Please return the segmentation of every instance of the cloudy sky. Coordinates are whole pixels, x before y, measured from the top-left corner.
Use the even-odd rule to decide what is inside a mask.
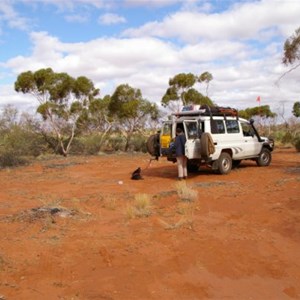
[[[140,88],[145,98],[159,104],[163,95],[168,87],[169,78],[183,72],[199,75],[207,70],[214,76],[209,88],[209,97],[219,105],[235,107],[239,109],[257,106],[256,97],[261,96],[261,105],[270,105],[272,110],[276,112],[284,107],[287,114],[291,112],[293,103],[300,100],[300,68],[288,74],[276,85],[277,80],[288,68],[281,63],[284,42],[300,25],[300,0],[263,0],[259,1],[217,0],[0,0],[0,108],[7,104],[13,104],[21,111],[35,110],[37,104],[36,100],[27,95],[19,94],[14,91],[14,83],[19,73],[29,70],[33,71],[43,68],[51,67],[55,72],[65,72],[75,77],[83,75],[89,78],[100,88],[102,97],[106,94],[112,94],[119,84],[127,83],[133,87]],[[199,85],[197,89],[205,95],[205,86]]]

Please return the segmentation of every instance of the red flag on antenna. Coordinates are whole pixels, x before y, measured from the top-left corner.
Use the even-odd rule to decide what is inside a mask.
[[[256,100],[256,101],[260,103],[261,101],[261,99],[259,95]]]

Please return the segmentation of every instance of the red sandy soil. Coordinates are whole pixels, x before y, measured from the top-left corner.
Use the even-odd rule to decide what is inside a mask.
[[[300,299],[300,154],[293,149],[276,149],[273,154],[273,161],[269,167],[257,167],[254,161],[245,161],[228,175],[218,175],[207,169],[189,175],[186,185],[199,194],[195,201],[183,201],[177,194],[176,165],[165,160],[153,161],[148,169],[149,156],[145,154],[124,154],[102,155],[95,157],[58,157],[35,162],[29,166],[0,170],[0,299],[10,300],[35,299],[184,299],[253,299],[257,300]],[[151,214],[134,218],[131,208],[139,194],[147,194],[151,201]],[[134,181],[130,179],[131,172],[138,167],[142,167],[144,180]],[[52,208],[59,208],[59,212],[49,213]]]

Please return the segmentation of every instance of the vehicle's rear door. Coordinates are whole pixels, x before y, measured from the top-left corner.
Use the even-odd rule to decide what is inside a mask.
[[[188,159],[197,159],[201,158],[200,145],[200,140],[199,135],[200,131],[199,124],[197,120],[184,120],[183,122],[186,139],[185,151],[185,155],[186,155]]]

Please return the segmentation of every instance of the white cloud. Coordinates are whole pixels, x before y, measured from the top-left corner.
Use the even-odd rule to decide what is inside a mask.
[[[84,5],[88,6],[89,5],[99,8],[107,7],[111,6],[110,1],[104,0],[18,0],[16,1],[22,2],[26,4],[36,5],[37,4],[41,4],[47,5],[45,4],[57,6],[59,9],[63,10],[68,9],[66,10],[73,9],[79,5]]]
[[[11,104],[18,108],[19,111],[24,111],[28,110],[29,111],[34,111],[36,108],[36,104],[34,107],[33,104],[34,104],[31,96],[22,94],[22,95],[19,94],[14,91],[14,86],[10,84],[5,84],[7,85],[0,85],[0,109],[5,106],[9,104]]]
[[[220,105],[230,105],[242,108],[255,105],[255,99],[259,94],[262,98],[262,104],[274,105],[283,99],[287,100],[287,107],[296,101],[300,91],[300,87],[296,88],[300,70],[295,71],[282,80],[279,88],[273,84],[284,71],[277,48],[276,44],[272,44],[260,53],[260,58],[251,58],[251,49],[242,43],[227,41],[203,43],[179,46],[153,38],[131,38],[127,39],[107,38],[96,39],[85,43],[63,43],[58,38],[51,36],[45,32],[37,32],[31,34],[33,49],[31,56],[18,56],[7,61],[5,67],[12,69],[15,75],[28,70],[34,71],[41,68],[51,67],[55,72],[66,72],[75,77],[83,75],[91,79],[101,90],[102,96],[113,93],[114,89],[120,84],[127,83],[142,90],[144,96],[150,100],[159,103],[168,86],[168,79],[181,72],[191,72],[195,74],[200,74],[205,71],[211,72],[214,78],[209,91],[209,96]],[[205,87],[200,85],[200,91],[205,93]]]
[[[98,20],[98,21],[100,24],[109,25],[122,23],[126,23],[126,19],[123,17],[116,14],[111,13],[108,13],[101,15]]]
[[[0,22],[3,21],[8,24],[8,26],[12,28],[16,28],[21,30],[25,30],[28,29],[29,21],[29,20],[20,16],[14,9],[11,2],[8,0],[2,0],[0,3]]]
[[[234,54],[235,60],[247,59],[251,51],[248,46],[240,42],[232,42],[223,40],[221,41],[210,41],[200,42],[196,44],[188,45],[183,48],[181,52],[181,57],[187,60],[197,62],[207,62],[211,61],[228,59],[232,60]]]
[[[55,72],[66,72],[75,77],[83,75],[91,79],[101,90],[102,96],[112,93],[119,84],[126,83],[141,89],[144,96],[150,100],[159,103],[168,86],[169,78],[181,72],[190,72],[198,75],[206,71],[211,72],[214,78],[210,85],[209,95],[217,104],[242,108],[256,105],[255,100],[259,94],[262,98],[262,104],[269,104],[273,109],[285,100],[286,110],[290,112],[293,102],[299,101],[300,89],[299,83],[300,68],[284,77],[278,87],[274,83],[286,69],[281,63],[282,42],[299,26],[298,13],[300,9],[300,1],[285,1],[276,6],[273,0],[264,0],[259,2],[242,2],[226,11],[212,14],[204,13],[203,6],[200,10],[187,11],[187,7],[167,17],[161,22],[156,21],[145,24],[139,28],[133,28],[124,32],[122,38],[100,38],[78,43],[64,43],[61,39],[46,32],[32,32],[30,36],[32,44],[32,51],[29,55],[21,54],[8,60],[3,67],[11,71],[15,77],[21,72],[51,67]],[[12,101],[18,105],[29,103],[28,97],[17,93],[11,88],[0,86],[0,105]],[[153,1],[132,1],[122,3],[128,5],[155,5]],[[120,15],[114,14],[107,17],[106,23],[122,21]],[[102,1],[77,0],[82,4],[104,5]],[[68,5],[68,1],[45,0],[46,3]],[[171,42],[169,38],[181,39],[180,43]],[[201,2],[208,11],[211,7],[205,2]],[[199,90],[205,94],[205,87],[200,85]],[[166,5],[172,2],[167,0],[160,3]],[[186,4],[195,5],[192,1]]]
[[[156,74],[156,80],[160,81],[162,86],[166,84],[174,66],[178,65],[178,54],[176,48],[172,45],[151,38],[139,39],[124,39],[104,38],[98,39],[85,43],[77,43],[69,44],[60,42],[57,38],[50,36],[44,32],[32,33],[33,50],[31,56],[18,56],[7,61],[5,67],[12,69],[15,75],[28,70],[34,71],[41,68],[51,67],[56,72],[66,72],[75,77],[83,75],[92,79],[94,83],[104,89],[103,93],[112,93],[112,90],[105,90],[105,87],[110,87],[112,81],[114,84],[114,89],[118,84],[125,83],[129,83],[138,88],[132,79],[140,76],[140,82],[146,80],[145,85],[151,85],[148,79],[144,79],[145,74]]]
[[[275,0],[263,0],[260,2],[248,2],[237,5],[229,10],[219,13],[207,14],[195,11],[180,11],[168,16],[161,22],[156,21],[145,24],[139,28],[132,28],[124,31],[122,35],[130,37],[151,36],[166,38],[178,38],[186,42],[196,42],[202,39],[214,40],[239,38],[240,39],[265,38],[267,31],[274,30],[280,31],[282,34],[286,35],[299,26],[299,21],[300,1],[289,1],[279,2]]]
[[[193,1],[194,3],[194,0],[124,0],[124,4],[127,6],[136,6],[161,7],[167,6],[182,2],[189,2]]]
[[[161,7],[173,5],[177,3],[181,3],[184,5],[188,5],[196,2],[200,0],[41,0],[16,0],[24,3],[33,5],[42,3],[44,4],[57,6],[59,9],[64,10],[74,9],[75,7],[80,5],[87,6],[92,6],[96,8],[101,8],[110,9],[124,6],[129,7]]]

